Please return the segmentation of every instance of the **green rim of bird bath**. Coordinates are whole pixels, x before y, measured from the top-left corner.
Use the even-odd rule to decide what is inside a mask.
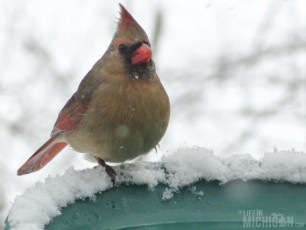
[[[247,181],[236,180],[225,184],[215,181],[207,182],[203,180],[184,188],[174,193],[173,197],[167,200],[162,200],[163,195],[168,188],[161,184],[149,190],[147,186],[121,185],[96,195],[95,199],[78,200],[62,209],[62,214],[54,218],[44,229],[50,230],[79,229],[97,229],[101,230],[112,229],[126,229],[133,230],[146,229],[150,230],[209,229],[235,229],[256,228],[263,229],[280,228],[285,229],[302,228],[306,222],[306,186],[300,184],[265,182],[257,180]],[[6,229],[10,229],[7,224]]]
[[[205,149],[185,149],[163,158],[161,162],[145,162],[127,163],[114,167],[117,173],[116,186],[113,187],[110,178],[101,167],[79,170],[69,169],[62,175],[46,178],[45,182],[40,182],[30,188],[22,195],[15,198],[8,216],[5,229],[10,229],[9,223],[13,229],[45,229],[49,230],[80,229],[135,229],[161,230],[182,229],[258,229],[293,229],[304,228],[306,224],[306,190],[305,167],[306,157],[303,153],[291,152],[267,153],[262,161],[256,161],[249,157],[237,155],[233,158],[220,159]]]

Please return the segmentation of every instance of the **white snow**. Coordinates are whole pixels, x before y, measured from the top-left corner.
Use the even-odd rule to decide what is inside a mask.
[[[125,163],[114,167],[117,172],[117,186],[124,184],[147,185],[150,190],[160,183],[167,185],[161,200],[171,199],[179,189],[185,186],[190,185],[200,180],[204,180],[209,181],[216,180],[220,181],[220,185],[236,179],[245,180],[257,179],[265,181],[300,183],[306,183],[306,154],[294,150],[288,151],[279,151],[275,149],[274,152],[266,153],[260,161],[256,160],[249,155],[236,155],[226,158],[221,158],[215,155],[210,151],[204,148],[195,147],[191,148],[180,149],[170,155],[164,156],[161,161],[156,163],[148,162],[143,162]],[[105,191],[112,188],[112,184],[108,176],[100,166],[96,168],[86,169],[77,171],[72,168],[68,169],[62,176],[48,177],[44,183],[39,182],[33,187],[29,189],[22,195],[17,197],[11,207],[8,219],[11,228],[16,230],[41,229],[54,217],[61,214],[61,209],[72,203],[77,199],[83,199],[87,197],[94,199],[96,193]],[[206,191],[197,191],[196,186],[192,186],[191,189],[195,194],[203,195]]]

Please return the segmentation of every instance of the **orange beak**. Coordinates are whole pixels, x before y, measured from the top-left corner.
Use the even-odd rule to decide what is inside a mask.
[[[147,44],[143,43],[142,44],[139,48],[137,48],[132,57],[131,60],[132,65],[139,64],[144,64],[149,62],[152,56],[152,51],[150,47]]]

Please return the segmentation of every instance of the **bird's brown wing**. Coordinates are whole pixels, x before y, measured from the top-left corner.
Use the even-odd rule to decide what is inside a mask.
[[[60,112],[54,126],[53,131],[52,129],[51,136],[52,136],[58,133],[65,132],[71,132],[76,130],[80,127],[83,117],[86,112],[88,108],[88,104],[86,103],[82,103],[77,101],[75,94],[68,100],[68,101]]]

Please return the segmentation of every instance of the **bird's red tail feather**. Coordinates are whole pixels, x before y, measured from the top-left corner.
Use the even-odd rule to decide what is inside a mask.
[[[60,134],[55,134],[57,135],[52,136],[49,140],[36,151],[17,171],[17,175],[22,175],[30,173],[37,171],[42,168],[58,154],[63,148],[67,146],[66,142],[60,138]]]

